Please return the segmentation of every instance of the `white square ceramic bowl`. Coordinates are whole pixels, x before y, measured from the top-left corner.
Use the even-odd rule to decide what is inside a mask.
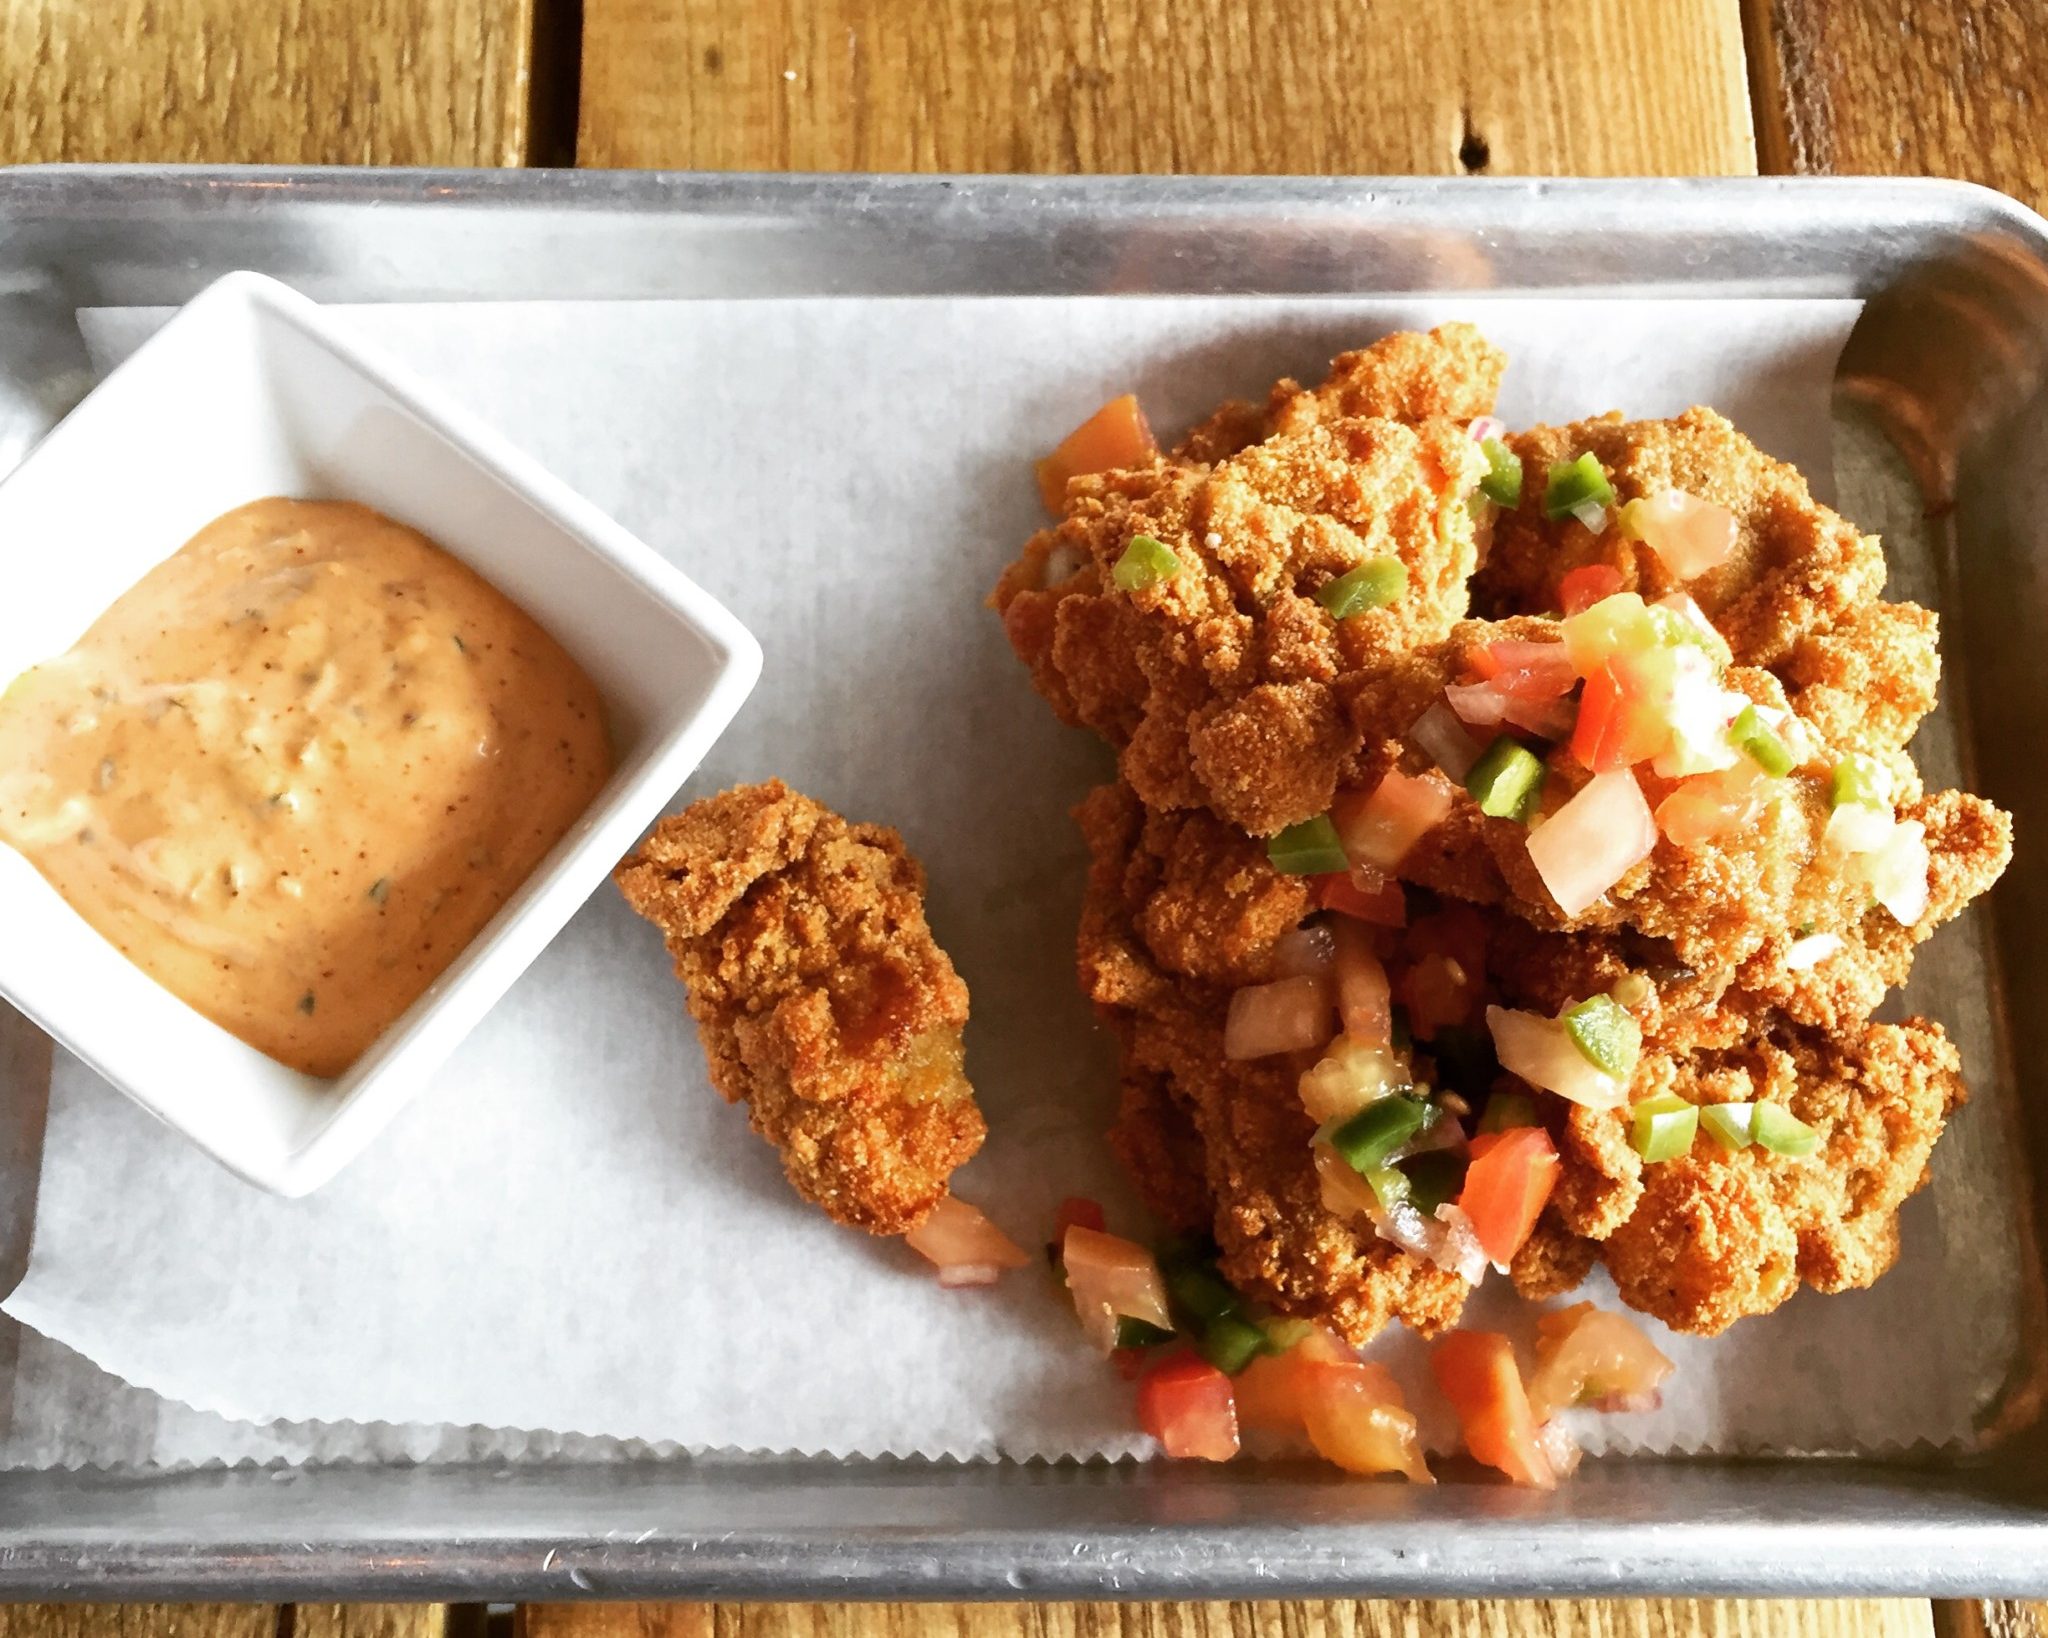
[[[617,770],[591,806],[468,948],[344,1076],[324,1081],[291,1070],[239,1041],[158,986],[77,916],[19,855],[0,844],[0,993],[145,1108],[250,1182],[284,1195],[304,1194],[328,1179],[378,1132],[589,896],[728,725],[760,674],[760,647],[735,617],[678,571],[434,389],[360,343],[303,296],[263,276],[238,272],[211,285],[114,371],[0,486],[0,682],[69,647],[124,590],[221,512],[265,496],[356,499],[420,529],[533,614],[590,674],[608,703]]]

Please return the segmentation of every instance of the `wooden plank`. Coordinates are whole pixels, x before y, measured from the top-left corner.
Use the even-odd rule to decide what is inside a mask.
[[[47,1604],[0,1605],[0,1638],[278,1638],[280,1608],[269,1605],[187,1604],[55,1605]]]
[[[529,81],[536,0],[269,0],[0,0],[0,162],[93,161],[492,165],[522,163],[530,144]]]
[[[450,1625],[450,1606],[435,1604],[396,1604],[316,1605],[304,1604],[291,1607],[290,1629],[279,1638],[447,1638]]]
[[[1385,0],[1364,8],[1355,0],[1177,0],[1169,6],[1120,0],[585,0],[578,161],[585,165],[745,169],[1059,172],[1744,174],[1755,169],[1738,0]]]
[[[2036,0],[1779,0],[1748,0],[1758,145],[1765,171],[1954,176],[1986,183],[2048,210],[2048,107],[2040,100],[2048,85],[2048,31]]]
[[[2032,1602],[1975,1600],[1946,1602],[1934,1605],[1936,1638],[2048,1638],[2048,1603]]]
[[[992,1604],[756,1604],[532,1605],[521,1610],[520,1638],[1018,1638],[1293,1638],[1933,1638],[1932,1615],[1926,1601],[1799,1601],[1576,1600],[1570,1601],[1378,1601],[1012,1605]]]

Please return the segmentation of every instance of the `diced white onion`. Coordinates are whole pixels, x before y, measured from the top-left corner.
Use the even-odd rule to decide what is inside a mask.
[[[1602,1071],[1581,1052],[1559,1021],[1528,1012],[1488,1005],[1485,1017],[1502,1067],[1532,1085],[1593,1109],[1618,1107],[1627,1101],[1627,1082]]]
[[[1481,751],[1447,703],[1440,700],[1422,714],[1408,730],[1408,738],[1454,781],[1463,782]]]
[[[1829,817],[1823,835],[1823,845],[1835,853],[1851,857],[1876,853],[1887,844],[1894,828],[1894,818],[1887,811],[1858,802],[1846,802],[1835,807]]]
[[[1232,995],[1226,1022],[1224,1048],[1226,1059],[1240,1061],[1321,1046],[1333,1035],[1330,987],[1320,976],[1298,976],[1240,989]]]
[[[1320,1060],[1300,1077],[1298,1091],[1304,1110],[1319,1124],[1346,1120],[1364,1107],[1408,1086],[1409,1077],[1388,1048],[1368,1044],[1347,1035],[1338,1037]]]
[[[1475,1287],[1483,1280],[1488,1266],[1488,1259],[1468,1216],[1455,1203],[1447,1202],[1437,1208],[1435,1217],[1442,1230],[1439,1246],[1431,1258],[1438,1265]]]
[[[1326,923],[1312,922],[1289,932],[1276,941],[1274,949],[1274,970],[1281,977],[1312,976],[1328,972],[1335,958],[1336,942],[1334,933]]]
[[[1608,521],[1608,511],[1603,503],[1589,499],[1570,509],[1572,514],[1585,528],[1596,536],[1604,532]]]
[[[1508,696],[1490,683],[1482,682],[1446,686],[1445,698],[1457,718],[1464,724],[1481,727],[1495,726],[1503,720],[1509,703]]]
[[[1470,422],[1466,430],[1470,438],[1477,443],[1489,439],[1499,440],[1505,438],[1509,430],[1507,425],[1503,420],[1489,415],[1476,418]]]
[[[1924,825],[1919,821],[1897,822],[1884,847],[1869,859],[1866,868],[1875,899],[1903,926],[1913,926],[1925,913],[1930,899],[1929,878],[1931,859],[1925,840]]]
[[[1797,971],[1810,969],[1838,952],[1842,947],[1843,939],[1832,933],[1811,934],[1796,940],[1788,946],[1784,958],[1784,965],[1788,970]]]

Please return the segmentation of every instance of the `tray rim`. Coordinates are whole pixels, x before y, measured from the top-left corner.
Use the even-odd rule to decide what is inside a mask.
[[[759,1528],[744,1533],[659,1528],[638,1539],[580,1537],[542,1507],[537,1522],[474,1533],[378,1530],[409,1513],[408,1492],[439,1505],[515,1482],[595,1513],[608,1468],[408,1469],[207,1470],[129,1475],[0,1472],[0,1596],[109,1597],[171,1589],[183,1597],[349,1595],[577,1597],[660,1593],[726,1597],[1130,1597],[1429,1592],[2018,1593],[2048,1591],[2048,1514],[2033,1497],[1977,1496],[1961,1513],[1915,1520],[1902,1504],[1964,1481],[1968,1469],[1933,1476],[1873,1461],[1848,1464],[1899,1505],[1813,1526],[1777,1556],[1754,1556],[1765,1518],[1702,1519],[1679,1531],[1584,1516],[1606,1486],[1590,1481],[1572,1515],[1535,1519],[1502,1492],[1472,1487],[1484,1504],[1470,1517],[1375,1518],[1362,1546],[1361,1517],[1203,1529],[1152,1518],[1104,1520],[1080,1554],[1037,1519],[1012,1527],[885,1528],[849,1559],[845,1532]],[[1557,201],[1640,235],[1642,215],[1669,208],[1761,236],[1764,203],[1837,222],[1885,204],[1901,229],[1952,237],[1996,228],[2048,263],[2048,221],[1995,189],[1937,178],[1718,178],[1030,177],[96,165],[0,166],[0,263],[23,212],[167,208],[259,215],[280,195],[301,206],[410,206],[425,210],[566,208],[670,216],[776,209],[814,217],[938,206],[956,211],[1018,210],[1094,219],[1140,209],[1180,219],[1240,208],[1375,209],[1463,228],[1509,206]],[[315,1549],[293,1537],[294,1509],[272,1530],[191,1529],[183,1539],[121,1541],[108,1524],[54,1525],[38,1510],[69,1495],[138,1501],[131,1523],[204,1497],[276,1498],[303,1485],[355,1499],[368,1523]],[[1797,1497],[1821,1461],[1772,1478],[1788,1464],[1755,1464],[1760,1489]],[[1157,1471],[1130,1488],[1144,1499],[1198,1496],[1201,1488]],[[1128,1466],[1073,1468],[1074,1479],[1122,1487]],[[663,1476],[704,1485],[716,1468],[676,1463]],[[1669,1470],[1716,1471],[1750,1464],[1677,1462]],[[981,1469],[992,1488],[1016,1463]],[[785,1477],[802,1483],[801,1463],[777,1462]],[[1431,287],[1479,298],[1479,287]],[[1556,1555],[1561,1525],[1572,1550]]]

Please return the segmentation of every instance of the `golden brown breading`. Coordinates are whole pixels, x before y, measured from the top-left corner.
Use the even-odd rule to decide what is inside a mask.
[[[1319,1320],[1362,1342],[1395,1319],[1429,1335],[1455,1322],[1468,1287],[1454,1275],[1420,1261],[1324,1208],[1309,1146],[1314,1127],[1295,1093],[1301,1066],[1283,1058],[1236,1064],[1223,1057],[1223,1021],[1229,988],[1167,971],[1140,928],[1158,922],[1156,903],[1177,900],[1194,880],[1223,881],[1247,911],[1235,927],[1221,918],[1213,924],[1221,950],[1208,970],[1268,973],[1277,897],[1248,879],[1264,876],[1281,882],[1261,856],[1236,879],[1227,858],[1194,864],[1190,853],[1206,838],[1221,842],[1230,833],[1208,815],[1148,816],[1127,786],[1107,786],[1091,794],[1076,813],[1094,856],[1078,948],[1083,988],[1117,1034],[1124,1055],[1123,1102],[1111,1141],[1147,1202],[1177,1224],[1206,1207],[1223,1274],[1237,1289],[1286,1313]],[[1178,960],[1201,959],[1200,942],[1176,943]],[[1200,1184],[1192,1187],[1182,1170],[1198,1160]]]
[[[1651,1065],[1652,1084],[1699,1104],[1764,1100],[1785,1106],[1820,1133],[1820,1149],[1809,1157],[1780,1156],[1755,1145],[1730,1154],[1702,1130],[1688,1154],[1645,1167],[1625,1142],[1625,1114],[1574,1110],[1567,1146],[1567,1175],[1553,1200],[1562,1227],[1594,1240],[1623,1300],[1678,1330],[1714,1335],[1741,1317],[1777,1308],[1803,1283],[1828,1292],[1869,1285],[1891,1266],[1897,1254],[1897,1210],[1925,1182],[1930,1154],[1948,1116],[1965,1098],[1957,1054],[1938,1025],[1911,1019],[1903,1024],[1863,1024],[1835,1035],[1787,1026],[1723,1052],[1707,1052]],[[1531,1285],[1551,1295],[1556,1283],[1538,1278]]]
[[[1450,322],[1429,332],[1395,332],[1366,347],[1338,355],[1323,383],[1311,391],[1289,378],[1274,384],[1264,407],[1232,400],[1193,431],[1173,453],[1174,460],[1208,463],[1224,459],[1263,439],[1300,430],[1331,418],[1372,417],[1415,423],[1441,418],[1463,423],[1491,413],[1506,366],[1506,356],[1469,323]]]
[[[962,1068],[962,1029],[968,1014],[967,988],[931,935],[923,911],[924,876],[895,830],[852,824],[777,781],[731,789],[662,821],[615,875],[632,908],[661,928],[698,1025],[713,1084],[728,1101],[747,1101],[753,1127],[778,1148],[795,1189],[841,1223],[888,1235],[912,1229],[946,1195],[950,1174],[977,1151],[986,1130]]]
[[[1254,834],[1269,834],[1326,806],[1359,736],[1338,706],[1332,683],[1378,657],[1443,636],[1460,613],[1477,546],[1466,498],[1484,468],[1477,447],[1455,423],[1352,419],[1326,420],[1249,447],[1215,466],[1162,464],[1071,482],[1063,521],[1034,538],[991,595],[1014,647],[1063,721],[1094,728],[1120,750],[1123,775],[1148,803],[1161,808],[1206,807]],[[1406,569],[1407,588],[1387,606],[1338,622],[1314,597],[1323,586],[1364,562],[1390,557]],[[1113,568],[1137,535],[1165,542],[1181,565],[1172,576],[1132,593],[1114,588]]]
[[[1485,615],[1555,612],[1563,575],[1587,563],[1609,563],[1622,574],[1624,587],[1652,599],[1683,588],[1700,604],[1744,665],[1775,667],[1785,663],[1808,634],[1834,629],[1879,595],[1886,573],[1880,544],[1814,500],[1798,471],[1767,456],[1716,412],[1697,407],[1672,420],[1623,421],[1617,414],[1565,426],[1532,428],[1507,440],[1524,463],[1520,505],[1497,517],[1486,561],[1472,583],[1473,607]],[[1542,505],[1548,466],[1590,450],[1608,473],[1618,504],[1675,488],[1727,507],[1738,521],[1738,544],[1728,563],[1681,584],[1654,553],[1611,524],[1596,536],[1575,518],[1545,520]]]

